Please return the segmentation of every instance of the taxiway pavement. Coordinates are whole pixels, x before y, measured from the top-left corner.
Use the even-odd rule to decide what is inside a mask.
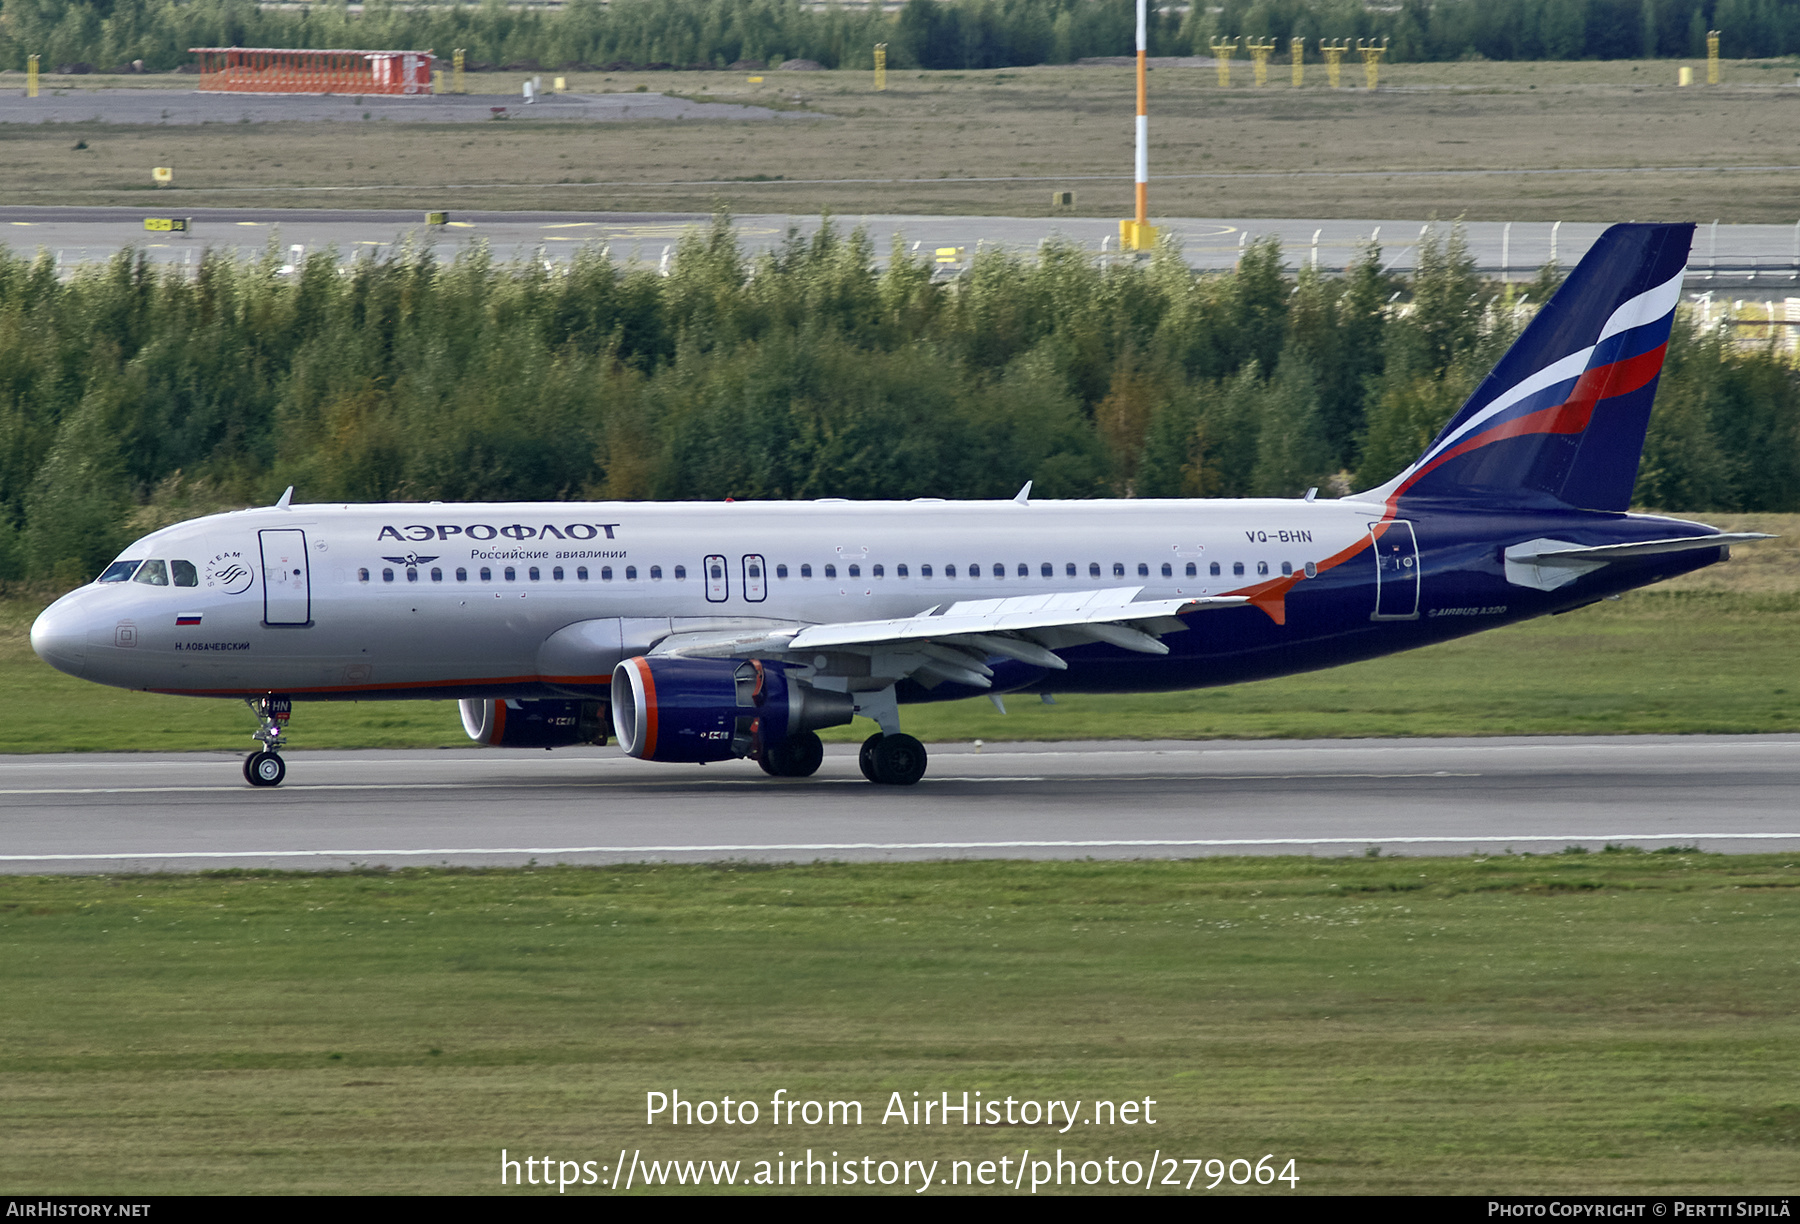
[[[389,254],[404,243],[430,249],[442,260],[482,243],[499,262],[523,259],[566,261],[585,246],[601,247],[615,260],[664,265],[683,235],[711,222],[704,214],[554,211],[449,211],[447,224],[427,226],[424,212],[345,208],[185,208],[172,196],[133,209],[111,206],[0,206],[0,241],[22,252],[44,249],[63,266],[104,261],[126,246],[139,247],[153,262],[194,263],[209,247],[253,259],[274,245],[284,259],[332,248],[342,259]],[[1310,265],[1334,274],[1360,258],[1370,242],[1381,247],[1383,267],[1404,272],[1414,267],[1423,238],[1448,239],[1449,224],[1411,219],[1157,218],[1156,225],[1179,241],[1184,259],[1197,270],[1220,271],[1234,267],[1249,241],[1277,238],[1290,273]],[[861,227],[871,237],[877,262],[884,264],[895,242],[956,272],[983,248],[1033,255],[1047,241],[1062,239],[1097,254],[1117,254],[1118,222],[1099,218],[867,214],[833,219],[842,232]],[[1703,225],[1696,236],[1687,279],[1690,292],[1733,286],[1746,297],[1781,297],[1800,292],[1800,225]],[[1602,223],[1466,222],[1461,227],[1471,255],[1483,273],[1529,281],[1547,261],[1571,268],[1606,228]],[[751,255],[777,247],[792,233],[808,239],[821,224],[818,216],[748,213],[731,218],[740,246]],[[143,224],[148,217],[189,219],[186,233],[147,232]],[[320,202],[354,200],[356,189],[320,189]]]

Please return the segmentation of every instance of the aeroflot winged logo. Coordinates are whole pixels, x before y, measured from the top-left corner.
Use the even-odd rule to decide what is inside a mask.
[[[228,551],[217,555],[206,563],[205,585],[222,593],[235,595],[247,591],[254,579],[253,570],[243,562],[241,551]]]
[[[459,536],[472,541],[491,541],[501,536],[515,541],[538,539],[592,540],[597,538],[614,539],[619,523],[596,523],[578,522],[561,524],[545,523],[537,525],[518,523],[499,525],[480,523],[461,525],[434,525],[415,524],[399,526],[384,525],[378,534],[377,541],[388,539],[404,542],[448,541]]]

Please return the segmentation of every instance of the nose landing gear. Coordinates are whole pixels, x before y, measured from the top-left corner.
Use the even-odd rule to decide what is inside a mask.
[[[253,736],[264,747],[245,758],[243,771],[246,782],[255,787],[272,787],[280,785],[285,777],[286,766],[278,751],[285,743],[285,726],[291,714],[292,703],[290,697],[271,695],[245,701],[260,719],[260,726]]]

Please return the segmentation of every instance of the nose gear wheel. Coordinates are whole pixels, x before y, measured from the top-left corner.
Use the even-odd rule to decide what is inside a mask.
[[[262,750],[250,754],[245,760],[243,770],[247,782],[254,787],[271,787],[279,785],[285,777],[285,761],[274,751]]]

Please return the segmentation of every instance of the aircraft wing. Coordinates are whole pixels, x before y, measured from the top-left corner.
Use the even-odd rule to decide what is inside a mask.
[[[1053,670],[1067,669],[1057,650],[1100,641],[1149,655],[1169,653],[1159,636],[1187,628],[1179,615],[1248,603],[1244,596],[1214,596],[1133,602],[1143,587],[1125,587],[1096,591],[964,601],[908,617],[736,632],[678,633],[662,640],[651,653],[661,655],[779,659],[818,667],[822,675],[856,672],[873,679],[915,678],[929,687],[943,680],[989,688],[992,674],[985,660],[995,654]],[[846,658],[867,663],[847,668]]]

